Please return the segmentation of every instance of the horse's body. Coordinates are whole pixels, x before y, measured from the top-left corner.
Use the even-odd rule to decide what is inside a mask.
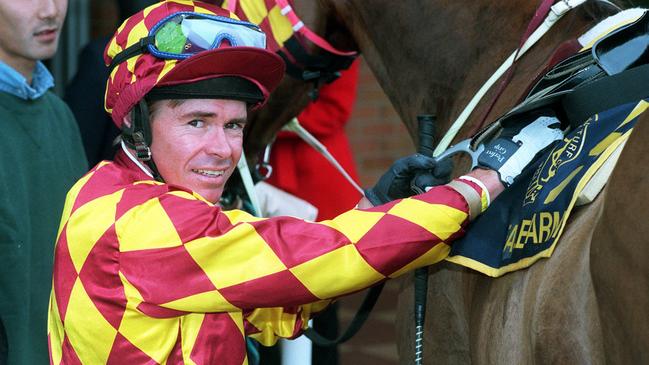
[[[600,363],[649,363],[649,252],[643,223],[649,215],[645,202],[649,192],[641,166],[648,154],[645,141],[649,136],[649,120],[640,120],[622,156],[608,187],[593,203],[575,211],[551,259],[538,262],[531,268],[493,279],[449,263],[443,263],[430,268],[424,350],[426,363]],[[343,20],[382,86],[413,135],[417,113],[435,113],[439,118],[438,133],[444,132],[479,87],[516,46],[535,10],[535,1],[440,1],[418,2],[416,6],[409,2],[320,0]],[[560,43],[581,34],[596,22],[584,9],[577,9],[565,17],[520,61],[510,84],[505,90],[489,116],[491,121],[514,105]],[[399,353],[402,363],[412,363],[414,355],[414,337],[412,281],[410,276],[404,279],[398,312]],[[486,110],[488,102],[482,101],[467,125],[475,124]],[[492,90],[483,100],[491,100]]]
[[[644,116],[639,121],[604,192],[592,203],[574,211],[552,257],[524,270],[493,279],[450,263],[441,263],[430,268],[424,348],[426,363],[489,363],[520,364],[536,362],[551,363],[649,363],[649,247],[646,240],[649,188],[645,184],[644,163],[648,159],[649,117]],[[435,114],[439,117],[438,135],[444,132],[481,85],[516,46],[538,2],[529,0],[493,1],[488,0],[407,2],[351,0],[320,0],[320,5],[329,12],[329,17],[344,24],[352,38],[347,45],[355,42],[412,135],[416,135],[416,114]],[[519,63],[511,81],[487,119],[492,120],[514,106],[534,78],[543,70],[548,59],[561,42],[581,34],[596,22],[584,6],[567,14]],[[412,275],[404,278],[398,311],[399,352],[402,363],[413,363],[414,347]],[[468,127],[481,119],[496,88],[492,88],[469,119]]]

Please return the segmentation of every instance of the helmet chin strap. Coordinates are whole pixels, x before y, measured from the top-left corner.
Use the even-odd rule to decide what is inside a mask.
[[[135,157],[131,151],[131,149],[127,148],[126,144],[123,139],[121,137],[119,142],[122,149],[128,158],[141,170],[146,174],[152,178],[153,178],[153,175],[149,168],[143,165],[141,161]]]
[[[152,135],[150,123],[150,116],[147,104],[145,100],[141,100],[133,108],[131,112],[131,125],[122,129],[122,139],[127,146],[135,151],[137,159],[145,163],[150,169],[155,180],[162,182],[164,181],[159,172],[153,158],[150,147],[152,140]]]

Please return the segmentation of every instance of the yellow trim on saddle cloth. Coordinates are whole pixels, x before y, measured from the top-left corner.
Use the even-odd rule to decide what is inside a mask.
[[[594,146],[584,153],[595,159],[590,166],[580,166],[564,176],[545,198],[544,204],[553,204],[552,200],[562,194],[568,199],[566,207],[556,211],[541,211],[526,219],[510,222],[501,255],[501,266],[496,265],[490,253],[473,253],[470,245],[464,249],[458,249],[457,253],[452,250],[446,260],[475,270],[492,277],[498,277],[510,272],[526,268],[542,258],[547,258],[551,256],[564,229],[573,207],[589,203],[598,195],[607,181],[627,140],[634,128],[622,128],[646,111],[649,105],[645,99],[638,102],[622,122],[618,122],[616,129],[604,137]],[[629,9],[604,20],[578,38],[583,47],[580,52],[586,51],[605,36],[620,28],[636,21],[645,14],[646,9]],[[574,191],[570,194],[564,190],[569,185],[574,186]],[[536,250],[528,246],[538,243],[543,245]],[[454,247],[462,247],[462,240],[455,243]],[[597,122],[598,114],[595,114],[592,121]],[[525,250],[529,252],[529,257],[522,254]],[[525,200],[530,196],[529,186]],[[584,131],[584,138],[590,132]],[[535,199],[535,191],[530,194]],[[566,151],[557,151],[563,155]],[[512,257],[519,257],[516,262]],[[518,251],[518,256],[513,253]],[[558,154],[555,158],[561,158]]]

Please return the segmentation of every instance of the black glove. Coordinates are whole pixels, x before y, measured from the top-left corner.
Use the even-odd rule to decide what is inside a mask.
[[[539,153],[556,141],[563,139],[563,133],[560,121],[551,112],[534,115],[527,120],[520,120],[504,125],[500,136],[489,142],[485,145],[485,149],[478,158],[478,167],[488,168],[497,171],[502,182],[506,186],[510,186],[521,173],[535,158]]]
[[[450,157],[437,162],[433,169],[417,173],[414,179],[411,180],[411,195],[424,193],[426,189],[435,186],[446,184],[451,180],[451,175],[453,168],[453,162]]]
[[[452,168],[452,163],[450,159],[446,159],[438,162],[433,158],[419,154],[415,154],[400,159],[395,162],[386,173],[384,173],[374,187],[365,190],[365,197],[374,205],[381,205],[396,199],[409,197],[415,193],[423,192],[425,187],[439,185],[448,182]]]

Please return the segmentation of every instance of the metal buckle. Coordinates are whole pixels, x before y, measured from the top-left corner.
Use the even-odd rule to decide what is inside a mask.
[[[271,142],[265,148],[262,162],[257,163],[255,167],[257,171],[259,176],[263,181],[268,179],[272,174],[273,170],[272,166],[269,162],[273,142]]]
[[[144,139],[143,132],[139,131],[133,134],[132,133],[133,142],[138,159],[140,159],[143,161],[147,161],[151,160],[151,150],[147,145]]]

